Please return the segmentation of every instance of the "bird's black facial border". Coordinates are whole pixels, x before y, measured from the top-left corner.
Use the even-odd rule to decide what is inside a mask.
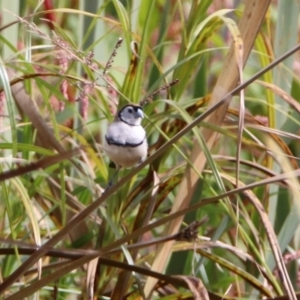
[[[138,105],[134,105],[128,104],[129,105],[125,105],[119,112],[118,115],[119,119],[126,123],[127,124],[131,125],[132,126],[139,126],[137,125],[131,124],[127,122],[127,121],[122,118],[122,113],[125,109],[129,107],[130,108],[131,108],[136,112],[139,110],[137,109],[141,109],[142,111],[142,107]],[[133,111],[130,112],[130,111],[127,112],[132,113]]]

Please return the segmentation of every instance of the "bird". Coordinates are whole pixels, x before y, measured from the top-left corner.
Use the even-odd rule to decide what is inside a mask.
[[[120,110],[116,115],[114,121],[109,124],[105,136],[105,141],[104,150],[110,159],[115,165],[117,170],[113,177],[115,176],[121,168],[130,168],[135,166],[144,161],[147,155],[148,147],[145,130],[141,124],[142,119],[145,117],[141,106],[137,105],[129,104],[121,108]]]

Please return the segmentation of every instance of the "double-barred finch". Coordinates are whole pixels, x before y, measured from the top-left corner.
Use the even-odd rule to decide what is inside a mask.
[[[117,171],[121,168],[130,168],[142,162],[146,158],[147,154],[148,146],[146,138],[146,133],[144,129],[141,125],[141,122],[144,115],[141,107],[136,105],[126,105],[118,112],[113,122],[108,125],[107,132],[105,136],[105,145],[104,149],[107,154],[113,163],[116,165]]]

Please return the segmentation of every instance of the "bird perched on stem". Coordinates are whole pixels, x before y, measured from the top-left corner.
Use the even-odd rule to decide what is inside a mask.
[[[113,122],[109,124],[105,136],[105,145],[104,149],[111,160],[116,166],[117,172],[122,168],[130,168],[142,162],[146,158],[148,146],[146,138],[146,133],[144,129],[141,125],[141,121],[144,116],[141,106],[129,104],[123,107],[117,114]]]

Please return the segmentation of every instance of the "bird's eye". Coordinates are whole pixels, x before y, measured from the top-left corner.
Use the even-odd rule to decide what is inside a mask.
[[[132,108],[128,108],[128,112],[131,113],[133,112],[133,109]]]

